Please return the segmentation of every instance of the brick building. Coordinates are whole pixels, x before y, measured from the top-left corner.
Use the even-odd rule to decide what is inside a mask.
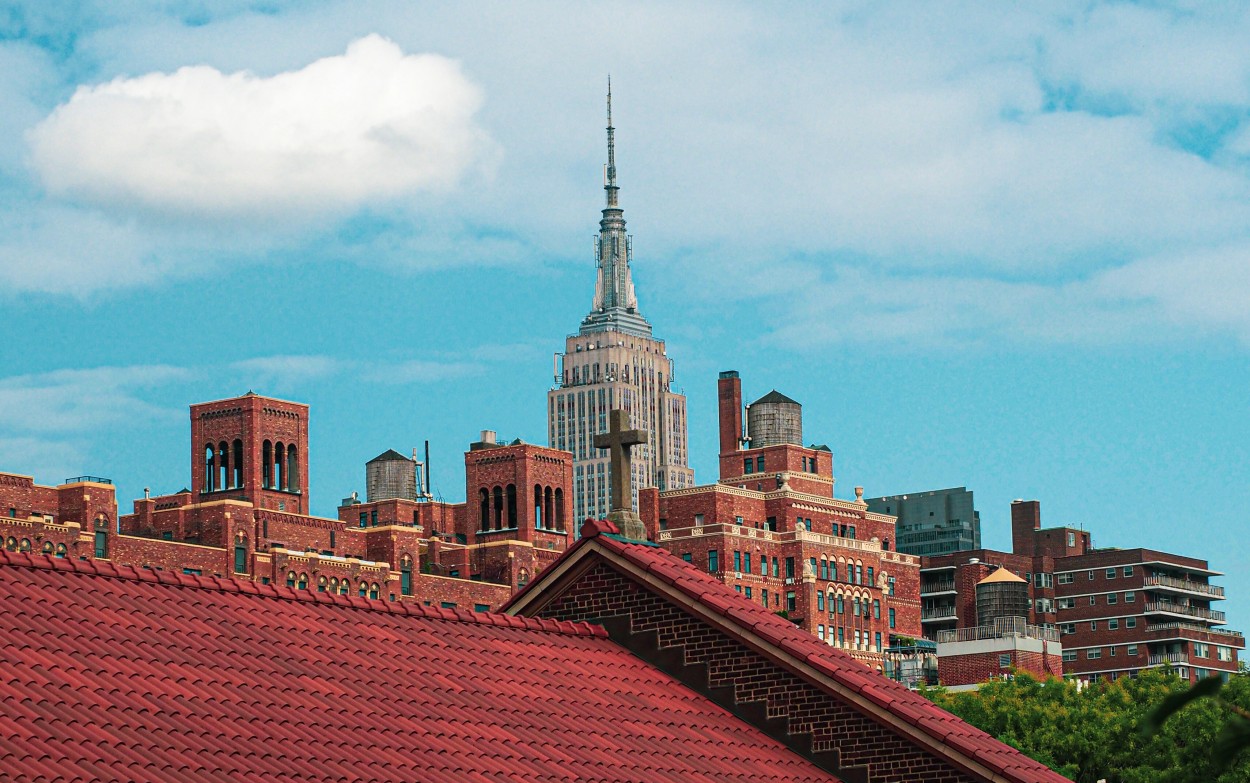
[[[588,523],[581,539],[498,614],[377,600],[236,580],[123,567],[115,563],[0,551],[0,646],[6,662],[0,676],[0,742],[0,769],[19,780],[208,781],[239,779],[482,781],[702,781],[855,783],[1064,783],[1065,778],[802,631],[652,544],[625,541],[609,523]]]
[[[750,406],[751,417],[768,410],[768,418],[759,415],[753,441],[749,423],[744,431],[742,392],[738,372],[722,372],[718,382],[720,429],[720,481],[716,484],[664,491],[653,488],[640,491],[640,513],[651,539],[679,557],[714,575],[753,602],[785,615],[800,628],[874,666],[881,666],[892,638],[920,636],[919,558],[893,551],[894,517],[869,512],[863,500],[849,501],[834,498],[833,454],[826,445],[802,446],[801,406],[775,391]]]
[[[1056,631],[1061,642],[1064,674],[1085,679],[1114,678],[1150,667],[1172,665],[1181,676],[1194,680],[1207,674],[1237,672],[1239,650],[1244,649],[1244,636],[1238,631],[1223,629],[1224,613],[1211,608],[1212,601],[1224,600],[1224,589],[1208,582],[1219,573],[1209,569],[1206,561],[1148,549],[1095,549],[1088,531],[1068,527],[1042,528],[1039,502],[1016,500],[1011,507],[1013,552],[978,550],[924,558],[919,582],[925,637],[939,641],[967,635],[983,623],[977,614],[976,585],[997,568],[1015,574],[1028,583],[1027,624],[1047,639]]]
[[[489,432],[465,454],[466,495],[473,504],[390,498],[363,503],[349,498],[332,519],[308,514],[308,406],[247,393],[241,397],[191,406],[192,489],[134,500],[132,513],[119,516],[113,487],[108,480],[84,476],[57,487],[39,486],[29,477],[0,473],[0,535],[9,551],[34,551],[62,558],[107,560],[118,565],[249,580],[320,592],[484,609],[498,607],[569,545],[572,457],[567,453],[525,443],[497,444]]]

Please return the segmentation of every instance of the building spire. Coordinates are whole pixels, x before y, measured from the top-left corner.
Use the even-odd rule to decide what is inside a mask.
[[[615,161],[615,129],[613,124],[611,84],[609,76],[607,96],[607,138],[608,156],[604,171],[604,185],[606,201],[595,244],[597,278],[592,310],[582,324],[581,333],[601,331],[616,331],[645,336],[651,335],[651,326],[639,312],[630,267],[632,252],[631,240],[627,233],[623,211],[619,204],[619,191]]]
[[[618,198],[619,189],[616,179],[614,129],[612,121],[612,102],[610,74],[608,80],[607,103],[607,128],[608,160],[606,168],[605,177],[606,207],[615,208],[619,207]]]

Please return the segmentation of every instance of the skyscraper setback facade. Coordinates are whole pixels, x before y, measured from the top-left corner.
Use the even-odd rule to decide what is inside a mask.
[[[608,430],[608,412],[616,407],[629,411],[631,427],[648,432],[648,443],[634,448],[632,465],[633,505],[636,510],[638,488],[678,489],[693,485],[693,472],[688,466],[686,399],[673,385],[673,367],[662,340],[653,337],[652,326],[640,312],[632,279],[632,238],[627,234],[616,176],[614,133],[609,89],[607,118],[608,161],[605,172],[605,205],[596,242],[597,279],[592,308],[576,333],[567,337],[564,352],[556,355],[553,389],[548,392],[549,444],[574,454],[574,519],[603,518],[609,512],[610,484],[607,453],[594,448],[594,435]]]

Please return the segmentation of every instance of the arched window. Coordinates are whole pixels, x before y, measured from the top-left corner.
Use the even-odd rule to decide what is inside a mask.
[[[528,583],[529,579],[529,573],[527,569],[523,568],[518,572],[518,587],[523,587]]]
[[[18,543],[16,537],[8,537],[5,542],[5,547],[7,551],[13,552],[17,550]]]
[[[555,488],[554,495],[555,512],[554,516],[556,524],[555,529],[562,531],[566,530],[565,519],[564,497],[562,488]]]
[[[285,447],[281,442],[277,442],[274,448],[274,455],[272,479],[272,488],[278,490],[284,489],[285,483]]]
[[[380,596],[380,589],[378,583],[372,583],[370,587],[368,598],[377,600]]]
[[[234,439],[232,446],[232,485],[237,488],[242,488],[244,485],[244,467],[243,442],[239,439]]]
[[[359,593],[359,597],[366,597],[368,590],[368,585],[364,582],[360,582],[358,588]]]
[[[303,590],[308,588],[309,576],[305,573],[301,573],[298,578],[297,589]]]
[[[262,446],[262,488],[267,489],[271,487],[272,483],[272,459],[273,449],[271,441],[265,439]]]
[[[542,529],[544,524],[543,509],[543,499],[542,488],[539,484],[534,486],[534,512],[535,528]]]
[[[401,571],[401,595],[410,596],[413,594],[412,580],[412,560],[408,555],[404,555],[401,559],[400,563]]]
[[[56,557],[62,559],[66,556],[67,552],[67,548],[65,544],[58,544],[56,547]]]
[[[296,581],[296,575],[293,571],[288,573],[287,578],[287,587],[295,587]]]
[[[507,507],[507,518],[508,528],[518,528],[517,515],[517,497],[516,486],[513,484],[509,484],[506,489]]]
[[[344,578],[339,585],[339,595],[346,596],[349,594],[350,586],[350,582],[348,578]]]
[[[50,541],[45,541],[42,546],[41,551],[45,554],[52,554],[54,550],[54,544]]]
[[[548,529],[559,529],[559,525],[556,521],[556,517],[553,511],[553,496],[551,486],[544,487],[543,495],[544,511],[544,521]]]
[[[493,529],[498,530],[502,528],[503,500],[503,493],[501,487],[497,486],[493,490]]]
[[[480,530],[484,531],[489,529],[490,523],[489,494],[487,489],[483,488],[479,490],[480,514]]]
[[[246,537],[242,537],[236,540],[234,551],[234,573],[247,574],[247,541]]]
[[[328,581],[326,577],[322,576],[318,578],[317,591],[322,593],[326,592]]]
[[[329,590],[330,594],[336,594],[338,591],[339,583],[337,578],[331,577],[328,582]]]
[[[218,478],[217,485],[219,489],[225,489],[229,487],[229,448],[227,442],[223,441],[218,444],[218,461],[217,468]]]
[[[19,544],[18,552],[30,552],[32,547],[31,541],[28,539],[22,539]]]
[[[206,447],[205,454],[205,474],[203,491],[212,493],[215,489],[216,472],[215,465],[215,454],[213,446],[211,444]]]
[[[292,444],[287,449],[287,460],[285,476],[286,480],[286,489],[292,492],[296,492],[300,490],[299,481],[298,455],[296,446]]]

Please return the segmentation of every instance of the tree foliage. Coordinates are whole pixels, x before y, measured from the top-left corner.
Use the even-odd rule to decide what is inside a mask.
[[[1146,670],[1137,677],[1103,681],[1081,689],[1075,682],[1052,679],[1041,681],[1020,673],[1011,680],[986,683],[979,691],[952,693],[939,688],[923,691],[933,702],[1079,783],[1184,783],[1245,783],[1250,780],[1250,750],[1242,748],[1224,762],[1211,751],[1227,738],[1230,724],[1243,719],[1237,710],[1250,710],[1250,674],[1233,675],[1217,698],[1183,699],[1190,686],[1169,670]],[[1165,703],[1177,709],[1168,717],[1158,711]]]

